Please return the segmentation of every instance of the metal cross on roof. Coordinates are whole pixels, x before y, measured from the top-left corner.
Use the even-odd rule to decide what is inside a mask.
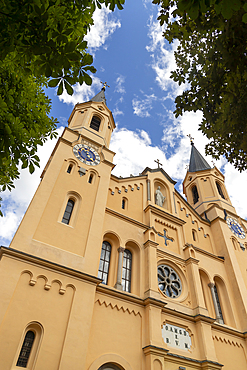
[[[100,81],[103,85],[102,89],[106,90],[104,89],[107,87],[111,88],[109,87],[111,86],[107,85],[107,82],[102,83],[104,82]]]
[[[191,144],[195,142],[192,141],[195,139],[190,135],[192,134],[189,134],[187,135],[190,139]]]
[[[158,164],[158,168],[160,168],[161,165],[162,167],[162,165],[159,160],[159,159],[153,161],[156,162]]]
[[[165,245],[167,246],[167,240],[170,240],[172,243],[173,241],[174,240],[166,236],[166,231],[164,228],[164,235],[163,235],[159,233],[157,234],[160,236],[164,238]]]

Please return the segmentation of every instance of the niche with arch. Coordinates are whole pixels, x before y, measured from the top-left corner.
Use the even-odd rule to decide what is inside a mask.
[[[166,184],[165,184],[159,180],[155,180],[154,183],[154,203],[159,206],[170,211],[171,209],[171,202],[170,198],[169,189]]]
[[[231,307],[231,303],[229,297],[226,286],[222,278],[218,276],[214,276],[214,283],[216,287],[219,299],[221,309],[223,317],[224,323],[225,324],[231,326],[236,327],[235,318],[234,320],[233,312]]]
[[[237,240],[233,237],[231,238],[233,246],[235,250],[239,250],[239,244]]]
[[[214,305],[213,304],[212,297],[210,289],[208,285],[210,282],[210,280],[208,276],[203,270],[199,269],[200,280],[201,282],[201,286],[203,294],[205,308],[208,310],[208,313],[210,317],[215,317]]]

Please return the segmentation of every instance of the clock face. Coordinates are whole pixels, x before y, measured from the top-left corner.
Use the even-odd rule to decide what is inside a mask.
[[[98,165],[100,162],[100,157],[96,150],[87,145],[81,144],[76,144],[73,148],[73,152],[76,157],[82,162],[88,165]]]
[[[234,219],[232,218],[227,218],[227,224],[230,229],[234,234],[236,236],[241,239],[244,239],[246,236],[244,231],[240,224]]]

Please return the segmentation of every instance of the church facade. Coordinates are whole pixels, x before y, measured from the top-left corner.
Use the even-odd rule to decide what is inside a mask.
[[[9,247],[0,247],[1,298],[0,303],[0,370],[11,370],[25,368],[29,370],[206,370],[243,370],[247,368],[247,275],[247,221],[238,216],[229,198],[222,173],[215,167],[211,168],[192,143],[190,163],[183,185],[186,201],[174,187],[175,183],[162,168],[145,168],[141,175],[124,178],[112,175],[114,153],[108,148],[115,125],[112,113],[105,104],[104,88],[92,100],[75,106],[64,131],[57,143],[42,174],[40,184]]]

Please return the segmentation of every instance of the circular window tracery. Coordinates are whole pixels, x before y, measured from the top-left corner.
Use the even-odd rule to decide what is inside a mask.
[[[159,289],[168,297],[172,298],[176,298],[180,296],[182,291],[182,284],[180,279],[178,275],[175,271],[174,269],[167,265],[161,265],[159,266],[158,267],[158,281]]]

